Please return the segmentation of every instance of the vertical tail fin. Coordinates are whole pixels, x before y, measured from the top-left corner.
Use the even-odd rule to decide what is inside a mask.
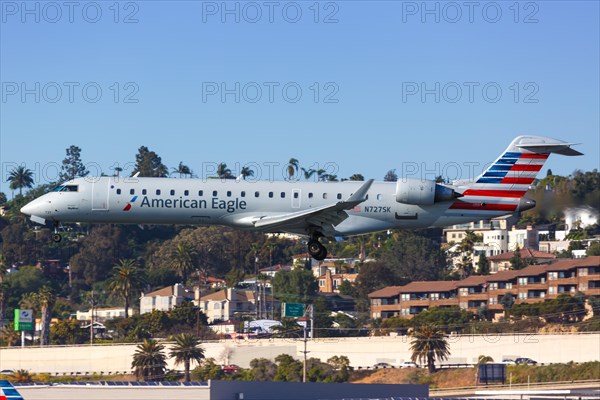
[[[571,148],[573,144],[542,136],[519,136],[513,140],[506,150],[472,183],[467,184],[462,197],[451,205],[450,209],[486,211],[500,211],[507,213],[528,209],[535,206],[535,202],[523,198],[526,192],[535,179],[537,174],[542,168],[550,153],[554,153],[566,155],[580,155],[583,154]]]

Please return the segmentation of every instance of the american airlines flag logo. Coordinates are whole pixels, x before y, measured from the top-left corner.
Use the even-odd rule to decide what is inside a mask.
[[[134,196],[127,204],[124,208],[123,211],[129,211],[131,208],[133,203],[137,200],[138,196]]]

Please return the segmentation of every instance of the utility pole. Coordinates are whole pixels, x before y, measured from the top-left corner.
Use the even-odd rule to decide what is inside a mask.
[[[304,353],[303,370],[303,383],[306,383],[307,367],[307,353],[308,355],[307,346],[307,340],[308,342],[307,336],[307,332],[308,328],[305,326],[303,330],[304,332],[304,340],[303,338],[304,344],[304,348],[303,355]]]
[[[90,301],[91,308],[90,311],[91,322],[90,323],[90,345],[93,345],[94,339],[94,308],[96,304],[96,300],[94,296],[94,291],[92,290]]]

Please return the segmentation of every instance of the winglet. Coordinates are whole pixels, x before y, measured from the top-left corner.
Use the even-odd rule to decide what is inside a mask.
[[[369,179],[371,180],[366,181],[360,188],[345,201],[345,203],[355,203],[357,204],[362,202],[366,200],[366,196],[368,191],[370,187],[374,181],[374,179]]]

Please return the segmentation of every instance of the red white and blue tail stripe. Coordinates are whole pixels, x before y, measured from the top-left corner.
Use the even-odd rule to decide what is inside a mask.
[[[582,155],[569,147],[573,144],[550,138],[538,136],[519,136],[513,140],[505,152],[478,177],[461,192],[463,196],[452,203],[449,209],[453,210],[476,211],[488,211],[501,215],[532,208],[536,203],[531,200],[526,200],[524,196],[551,153],[556,153],[566,155]]]

